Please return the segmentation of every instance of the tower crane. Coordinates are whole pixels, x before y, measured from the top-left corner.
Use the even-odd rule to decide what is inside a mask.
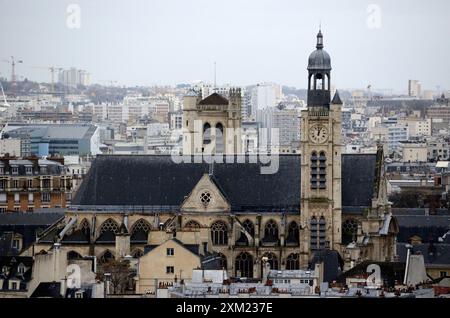
[[[5,62],[11,65],[11,79],[13,92],[15,95],[15,89],[17,85],[16,80],[16,75],[15,70],[16,64],[24,63],[23,62],[23,60],[17,60],[13,57],[15,56],[11,56],[11,60],[2,60]]]
[[[58,72],[64,69],[60,67],[50,66],[32,66],[32,68],[45,69],[49,70],[51,75],[51,92],[54,93],[55,93],[54,88],[55,76],[55,72]]]

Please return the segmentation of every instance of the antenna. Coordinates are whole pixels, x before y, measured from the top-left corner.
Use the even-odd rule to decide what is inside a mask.
[[[216,62],[214,62],[214,92],[216,89],[216,83],[217,85],[216,80],[217,73],[216,70]]]

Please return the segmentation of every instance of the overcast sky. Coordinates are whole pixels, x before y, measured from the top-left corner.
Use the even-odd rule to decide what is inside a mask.
[[[18,74],[33,80],[50,81],[50,73],[30,66],[49,65],[83,68],[91,72],[93,83],[112,80],[128,85],[174,84],[199,80],[213,81],[214,60],[217,62],[217,82],[244,85],[268,81],[302,88],[306,87],[306,69],[308,56],[315,48],[316,35],[321,21],[325,47],[332,59],[332,82],[338,88],[362,88],[370,84],[377,89],[391,88],[406,91],[408,79],[419,79],[425,88],[434,89],[439,86],[450,90],[450,1],[446,0],[329,0],[313,1],[283,0],[73,0],[0,0],[0,60],[13,55],[25,62],[17,67]],[[80,28],[76,28],[76,20],[71,19],[73,28],[68,27],[67,20],[77,14],[67,14],[67,6],[74,3],[80,7]],[[0,75],[10,77],[10,68],[7,63],[0,62]]]

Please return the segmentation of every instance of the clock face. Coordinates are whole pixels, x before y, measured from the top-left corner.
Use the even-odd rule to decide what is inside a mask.
[[[309,136],[311,141],[315,143],[324,143],[328,138],[328,131],[326,127],[321,125],[314,125],[310,127],[309,132]]]

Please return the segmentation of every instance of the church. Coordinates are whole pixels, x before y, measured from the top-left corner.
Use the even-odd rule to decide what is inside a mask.
[[[50,249],[56,241],[69,257],[97,256],[99,262],[131,256],[138,259],[153,248],[173,239],[200,255],[217,255],[221,266],[233,277],[261,278],[265,264],[269,264],[271,269],[287,270],[307,269],[314,255],[325,250],[336,251],[342,260],[344,271],[363,261],[394,261],[396,257],[395,245],[398,226],[387,198],[382,147],[375,154],[342,154],[341,131],[341,101],[338,92],[331,99],[331,58],[324,49],[323,36],[319,30],[315,52],[310,55],[308,63],[308,93],[307,108],[301,113],[301,154],[278,155],[278,168],[275,173],[263,174],[260,169],[266,164],[255,159],[255,155],[241,155],[242,149],[239,129],[241,125],[241,95],[239,89],[232,89],[227,97],[215,93],[203,99],[200,93],[191,91],[186,94],[183,109],[183,153],[185,157],[192,157],[209,149],[237,160],[210,163],[194,159],[177,162],[171,155],[98,155],[73,199],[64,219],[57,222],[42,233],[34,247],[36,253]]]

